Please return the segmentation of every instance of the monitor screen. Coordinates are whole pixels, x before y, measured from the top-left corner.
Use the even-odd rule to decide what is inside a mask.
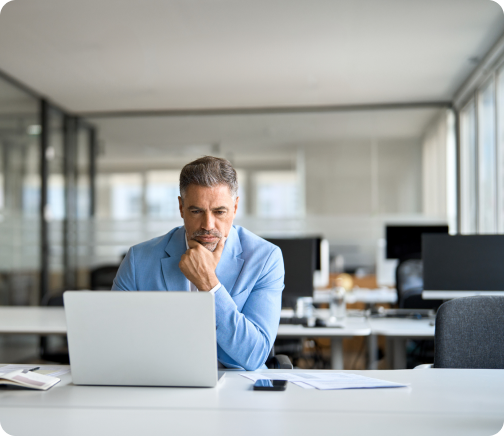
[[[431,235],[423,235],[423,249],[422,253],[423,263],[424,290],[445,291],[499,291],[504,290],[504,269],[501,264],[504,256],[504,235]]]
[[[448,225],[424,225],[420,226],[410,225],[386,225],[386,240],[387,244],[386,251],[386,255],[387,259],[400,259],[408,256],[422,253],[422,234],[429,233],[437,233],[448,234]]]
[[[285,269],[285,287],[282,296],[282,307],[294,307],[298,297],[313,296],[313,278],[316,265],[316,253],[318,246],[316,238],[285,238],[279,239],[267,238],[268,241],[279,247],[282,251]]]

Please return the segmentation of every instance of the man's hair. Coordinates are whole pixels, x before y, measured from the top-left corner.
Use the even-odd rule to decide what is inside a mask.
[[[236,171],[228,160],[211,156],[204,156],[184,166],[181,172],[179,181],[180,195],[183,202],[186,191],[189,185],[193,184],[205,187],[214,187],[223,184],[228,186],[231,196],[236,200],[238,188],[238,184]]]

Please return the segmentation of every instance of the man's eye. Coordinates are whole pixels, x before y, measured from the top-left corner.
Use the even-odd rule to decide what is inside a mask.
[[[215,213],[218,215],[224,215],[225,213],[225,211],[216,211]]]
[[[197,214],[201,213],[201,211],[195,210],[191,211],[192,213],[193,214]]]

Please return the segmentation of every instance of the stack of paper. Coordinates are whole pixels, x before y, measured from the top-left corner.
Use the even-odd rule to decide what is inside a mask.
[[[339,389],[362,389],[391,388],[405,387],[408,385],[371,378],[354,374],[344,373],[274,373],[270,374],[252,373],[239,374],[253,381],[262,380],[286,380],[306,389],[332,390]]]

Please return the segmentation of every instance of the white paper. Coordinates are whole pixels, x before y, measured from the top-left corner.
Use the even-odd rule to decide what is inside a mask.
[[[291,382],[294,384],[304,389],[316,389],[316,388],[303,382]]]
[[[363,376],[349,373],[326,373],[321,372],[317,373],[273,373],[269,374],[261,373],[251,373],[239,374],[253,381],[262,379],[271,380],[286,380],[306,389],[307,386],[321,390],[350,389],[365,389],[388,388],[405,387],[406,385]]]

